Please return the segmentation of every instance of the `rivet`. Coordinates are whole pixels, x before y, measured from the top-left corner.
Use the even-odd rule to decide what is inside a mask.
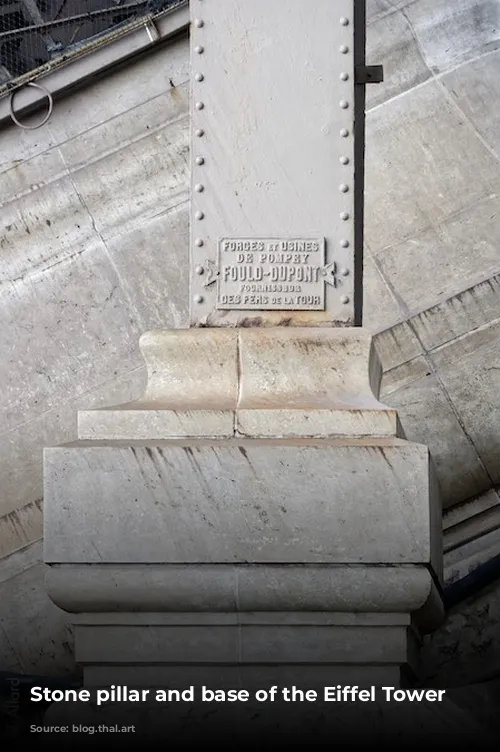
[[[203,192],[204,190],[204,186],[201,184],[196,184],[195,187],[195,191],[199,193]]]
[[[348,130],[344,128],[345,129],[341,129],[340,134],[340,136],[344,138],[348,137],[349,133],[349,131]]]
[[[203,220],[205,216],[203,212],[201,211],[196,211],[195,215],[195,219],[198,220]]]
[[[349,164],[349,158],[346,156],[341,156],[340,158],[340,162],[342,165],[346,165]]]
[[[349,74],[346,72],[342,72],[340,75],[340,79],[341,81],[345,81],[349,80]]]
[[[204,25],[204,21],[201,19],[195,19],[194,23],[197,28],[202,28]]]
[[[340,302],[345,305],[345,304],[349,303],[349,298],[347,296],[343,296],[340,298]]]
[[[195,245],[198,247],[202,247],[204,245],[204,241],[200,238],[197,238],[195,241]]]
[[[200,295],[195,295],[194,298],[194,302],[198,304],[201,304],[203,301],[203,297]]]
[[[195,269],[195,273],[198,275],[203,275],[204,273],[204,268],[201,266],[197,266]]]
[[[344,239],[340,241],[340,246],[344,248],[350,247],[349,246],[349,241],[345,239]]]
[[[202,54],[204,52],[204,48],[202,46],[198,45],[195,48],[195,52],[198,54]]]
[[[202,129],[198,129],[195,131],[195,135],[198,137],[200,137],[204,136],[204,130]]]
[[[346,45],[341,45],[340,50],[339,50],[341,54],[347,54],[349,50],[348,46]]]
[[[343,109],[347,109],[349,106],[349,104],[347,100],[341,100],[340,103],[340,107]]]
[[[340,215],[341,220],[346,221],[350,218],[350,217],[349,213],[346,212],[342,212]]]
[[[339,187],[340,192],[345,193],[349,191],[349,186],[346,184],[341,184]]]
[[[200,110],[204,109],[204,103],[202,102],[197,102],[195,106],[197,110]]]
[[[195,80],[198,82],[200,82],[204,80],[204,75],[201,73],[197,73],[195,76]]]
[[[349,19],[345,17],[341,17],[340,19],[340,23],[342,26],[346,26],[349,25]]]
[[[201,166],[202,165],[203,165],[205,161],[203,157],[200,156],[196,158],[196,164]]]
[[[349,270],[347,268],[343,268],[340,270],[340,274],[345,277],[349,275]]]

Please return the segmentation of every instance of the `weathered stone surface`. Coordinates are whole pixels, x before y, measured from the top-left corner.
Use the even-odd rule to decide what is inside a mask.
[[[500,438],[497,433],[498,413],[498,395],[500,384],[500,344],[497,339],[499,330],[499,322],[493,322],[490,326],[484,327],[434,352],[432,356],[444,385],[454,404],[466,431],[473,443],[491,481],[496,484],[500,478],[500,470],[498,464],[498,453],[500,446]]]
[[[492,102],[497,100],[500,95],[500,86],[497,73],[500,57],[500,51],[491,51],[490,53],[473,61],[469,65],[460,67],[444,76],[442,80],[451,97],[466,119],[474,128],[479,138],[483,140],[493,153],[497,153],[500,146],[499,133],[499,121],[497,108],[490,106]]]
[[[367,87],[367,108],[370,109],[422,83],[430,77],[431,73],[424,59],[417,39],[407,18],[401,12],[394,12],[393,8],[386,4],[387,8],[381,8],[380,18],[375,17],[369,25],[368,34],[370,59],[378,64],[382,64],[384,68],[384,85],[371,86]],[[376,13],[375,2],[368,2],[369,9]]]
[[[429,308],[438,301],[452,297],[456,291],[462,289],[464,280],[479,282],[497,273],[499,266],[495,235],[500,199],[496,194],[492,194],[438,224],[414,235],[409,239],[378,252],[377,257],[382,273],[395,290],[406,310],[411,313]],[[440,248],[446,259],[446,264],[438,264],[436,258],[436,247]],[[405,273],[401,275],[401,264],[404,264]]]
[[[451,3],[446,0],[420,0],[420,2],[406,3],[405,13],[413,28],[428,63],[434,72],[439,73],[456,66],[498,47],[500,42],[500,36],[498,26],[498,7],[495,0],[480,0],[472,2],[461,0]]]
[[[384,409],[377,399],[381,378],[381,367],[370,335],[361,328],[333,329],[274,328],[265,330],[257,329],[239,331],[240,383],[237,406],[241,409],[258,408],[292,409],[297,408],[321,409],[350,408]]]
[[[482,463],[475,450],[462,431],[459,418],[454,411],[445,392],[435,374],[430,373],[385,396],[384,400],[397,410],[406,436],[412,440],[427,442],[439,476],[442,489],[444,507],[448,507],[459,499],[466,499],[489,488],[490,481]],[[450,441],[453,445],[453,455],[450,454]]]
[[[371,336],[361,328],[320,329],[294,327],[289,329],[182,329],[147,333],[141,337],[141,349],[147,364],[148,381],[144,396],[135,402],[104,410],[84,411],[79,414],[79,439],[158,439],[192,437],[226,437],[235,436],[258,437],[402,436],[397,413],[377,400],[382,371]]]
[[[367,219],[366,238],[373,253],[378,254],[384,249],[401,242],[463,210],[494,192],[498,182],[498,173],[489,151],[453,104],[438,83],[432,81],[414,90],[411,96],[398,97],[386,107],[367,113],[367,148],[371,155],[366,171],[366,187]],[[450,133],[455,134],[453,139],[448,138]],[[411,143],[411,150],[405,147]]]
[[[0,599],[3,606],[0,613],[0,648],[1,670],[43,675],[60,675],[75,672],[72,629],[67,622],[67,616],[57,608],[47,595],[44,584],[44,578],[47,568],[39,562],[42,554],[39,550],[15,553],[6,560],[5,574],[10,576],[0,582]]]
[[[197,625],[195,618],[190,625],[147,625],[147,640],[144,640],[145,625],[77,626],[75,658],[78,663],[99,665],[127,663],[164,665],[169,664],[259,664],[263,665],[290,664],[399,664],[406,663],[408,659],[407,636],[409,626],[367,625],[360,626],[312,625],[240,625],[238,629],[233,625]]]
[[[151,446],[77,445],[46,450],[45,560],[49,563],[131,562],[208,563],[222,562],[431,563],[431,537],[439,538],[434,511],[436,499],[429,497],[429,465],[427,448],[394,439],[351,442],[327,440],[321,442],[257,440],[251,441],[241,439],[214,443],[163,441]],[[434,549],[432,558],[440,572],[439,553]],[[364,510],[360,524],[359,504]],[[85,537],[79,534],[82,529],[89,531]]]
[[[404,314],[398,302],[374,261],[371,253],[365,243],[363,282],[364,303],[363,308],[363,327],[373,334],[389,328],[403,320]]]
[[[235,565],[145,565],[70,564],[51,566],[47,574],[47,584],[51,599],[62,608],[77,615],[77,623],[122,623],[120,614],[134,613],[135,624],[139,622],[143,613],[142,623],[190,623],[195,612],[199,624],[203,614],[206,623],[222,623],[222,613],[226,624],[250,623],[252,612],[257,619],[277,623],[293,611],[293,623],[305,623],[308,618],[317,623],[321,613],[325,623],[363,624],[360,612],[367,611],[373,624],[377,614],[383,614],[381,623],[390,623],[390,614],[418,613],[420,622],[427,629],[434,628],[442,613],[430,572],[423,566],[404,565],[400,567],[324,565],[296,566],[292,564],[259,566]],[[429,614],[422,613],[426,603],[430,605]]]

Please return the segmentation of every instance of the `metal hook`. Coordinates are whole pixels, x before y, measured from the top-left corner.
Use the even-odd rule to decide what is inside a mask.
[[[53,110],[53,98],[51,93],[42,85],[34,82],[30,82],[25,85],[28,86],[33,87],[42,91],[48,99],[48,110],[45,116],[41,122],[35,125],[27,125],[20,122],[15,115],[13,106],[16,93],[21,89],[17,89],[11,93],[9,104],[10,115],[13,122],[20,128],[28,130],[32,130],[40,128],[47,122],[51,115]]]

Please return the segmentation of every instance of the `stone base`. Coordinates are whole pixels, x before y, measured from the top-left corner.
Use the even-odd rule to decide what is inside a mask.
[[[341,684],[364,686],[400,686],[400,666],[417,670],[416,658],[420,637],[406,614],[320,613],[308,612],[242,613],[115,614],[81,614],[75,622],[75,659],[84,669],[85,686],[106,686],[110,685],[184,687],[205,685],[210,687],[258,689],[269,685],[319,688]]]
[[[80,414],[80,441],[45,451],[45,560],[50,566],[48,589],[54,603],[76,615],[76,659],[83,667],[86,686],[121,685],[263,689],[270,686],[316,688],[320,694],[325,686],[400,686],[401,669],[415,677],[421,633],[435,628],[443,616],[439,587],[442,575],[441,519],[438,489],[427,447],[404,441],[396,413],[377,401],[381,371],[368,334],[358,329],[282,329],[249,330],[196,330],[150,333],[140,340],[148,367],[148,387],[141,401],[108,410]],[[295,718],[285,706],[284,717]]]
[[[440,516],[432,467],[426,447],[395,438],[362,440],[273,440],[167,441],[151,443],[82,442],[45,451],[45,561],[50,564],[148,563],[189,564],[377,564],[396,565],[417,563],[431,567],[440,578],[442,569]]]

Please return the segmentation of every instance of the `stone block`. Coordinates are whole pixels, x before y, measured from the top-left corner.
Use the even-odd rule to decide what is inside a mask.
[[[433,352],[432,359],[439,372],[440,378],[452,402],[469,439],[472,443],[489,478],[489,483],[497,484],[500,480],[500,471],[498,463],[498,453],[500,449],[500,439],[498,433],[498,395],[500,387],[500,343],[498,342],[499,322],[494,320],[490,325],[480,328]],[[484,487],[476,493],[487,489]]]
[[[314,613],[314,624],[322,618],[324,623],[360,625],[364,623],[360,615],[367,611],[373,624],[379,615],[387,624],[388,614],[417,614],[420,627],[426,630],[432,628],[441,617],[439,601],[429,568],[405,564],[400,567],[373,565],[252,565],[202,564],[196,565],[150,564],[70,564],[52,565],[47,574],[47,588],[52,600],[65,610],[76,614],[86,614],[85,623],[115,624],[120,622],[123,612],[134,613],[134,623],[185,623],[186,613],[207,624],[221,623],[221,613],[225,615],[225,623],[237,624],[249,619],[249,614],[255,614],[254,623],[266,617],[264,623],[276,623],[282,612],[293,612],[296,624],[301,613],[302,623]],[[436,575],[441,575],[436,565]]]
[[[485,327],[496,319],[500,319],[500,275],[494,275],[487,280],[479,283],[432,307],[413,318],[411,324],[426,350],[430,351],[442,346],[477,329]]]
[[[367,87],[367,108],[371,109],[420,84],[431,76],[410,24],[402,13],[392,12],[392,8],[386,4],[385,8],[381,7],[379,11],[380,18],[375,15],[378,11],[372,7],[373,21],[369,26],[367,33],[367,47],[368,59],[384,66],[384,80],[383,85],[371,86]]]
[[[386,401],[397,410],[407,439],[411,441],[426,441],[436,466],[436,471],[440,482],[443,504],[445,508],[485,491],[489,485],[489,480],[476,449],[466,434],[456,413],[455,404],[451,405],[449,395],[440,382],[442,377],[440,369],[438,377],[431,373],[406,385],[399,390],[385,396]],[[460,381],[464,382],[464,374],[460,368]]]
[[[360,409],[339,409],[333,410],[323,409],[313,410],[287,409],[280,410],[266,409],[238,410],[235,415],[235,435],[250,438],[293,438],[297,436],[315,438],[341,436],[345,437],[392,436],[403,437],[402,431],[396,411],[382,406],[380,410]]]
[[[497,249],[497,218],[500,207],[500,199],[494,192],[441,222],[439,226],[430,227],[406,240],[377,252],[377,260],[383,274],[408,312],[422,311],[461,292],[472,284],[498,272],[500,265]],[[447,263],[437,263],[436,258],[445,258]]]
[[[493,101],[497,101],[500,96],[500,83],[498,77],[498,67],[500,59],[500,50],[496,50],[473,61],[469,65],[461,66],[443,76],[441,81],[468,121],[476,130],[478,134],[493,151],[498,151],[500,147],[499,126],[500,126],[498,108],[490,106]],[[458,52],[459,48],[454,44],[453,51]],[[490,8],[494,5],[489,2]]]
[[[191,625],[173,626],[151,625],[77,626],[74,658],[81,664],[196,664],[247,664],[268,665],[321,664],[325,665],[404,664],[408,662],[408,627],[396,626],[276,625]]]
[[[229,410],[236,407],[238,390],[238,332],[233,329],[181,329],[145,333],[141,336],[140,347],[148,369],[148,385],[143,400],[147,402],[163,403],[166,408],[184,410],[195,407],[205,410]]]
[[[388,329],[398,323],[404,318],[404,314],[387,283],[381,274],[369,250],[365,244],[364,255],[363,288],[363,327],[373,334]]]
[[[131,446],[109,441],[109,446],[83,443],[45,450],[45,558],[48,563],[124,563],[235,563],[239,562],[270,563],[431,563],[431,538],[441,536],[435,520],[437,501],[428,482],[431,472],[427,447],[394,439],[364,440],[234,440],[224,441],[167,441]]]
[[[201,410],[184,411],[180,410],[155,409],[156,403],[150,403],[151,409],[147,410],[148,402],[136,402],[116,408],[82,411],[78,415],[78,435],[80,439],[97,440],[120,440],[132,437],[137,440],[148,440],[187,437],[230,438],[234,433],[234,415],[233,411]]]
[[[411,96],[398,97],[388,105],[367,113],[367,149],[370,157],[366,165],[366,241],[374,254],[404,241],[462,211],[497,191],[498,173],[490,152],[471,127],[462,127],[463,119],[438,82],[431,81],[414,90]],[[403,268],[400,273],[406,278]],[[455,134],[450,140],[449,133]]]
[[[348,407],[374,409],[383,408],[377,399],[382,372],[373,344],[372,337],[363,329],[322,328],[296,329],[271,328],[267,329],[243,329],[239,330],[240,382],[238,409],[273,408],[321,410]]]
[[[411,24],[427,63],[434,73],[440,73],[481,55],[499,45],[500,41],[498,26],[498,8],[495,0],[460,0],[451,3],[447,0],[419,0],[421,1],[407,3],[406,15]]]

